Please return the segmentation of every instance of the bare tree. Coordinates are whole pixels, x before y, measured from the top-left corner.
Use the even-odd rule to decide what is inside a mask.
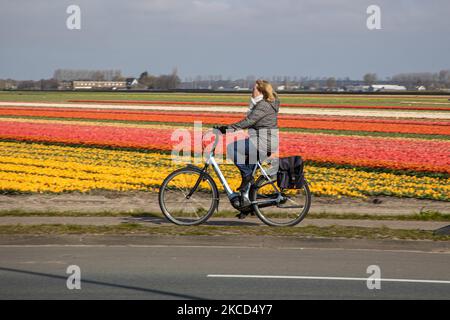
[[[143,87],[147,89],[151,89],[155,88],[156,82],[156,77],[151,75],[146,71],[145,71],[143,72],[142,72],[138,80],[139,84],[143,86]]]
[[[366,73],[363,78],[364,82],[368,85],[371,85],[375,83],[378,79],[377,75],[374,73]]]
[[[91,70],[69,69],[56,69],[52,78],[58,81],[88,80],[108,80],[108,81],[116,79],[122,79],[121,70]]]
[[[336,79],[333,77],[329,77],[326,82],[327,87],[330,88],[335,88],[336,86]]]
[[[93,77],[93,80],[97,81],[101,81],[105,80],[105,74],[100,71],[95,71],[92,77]]]

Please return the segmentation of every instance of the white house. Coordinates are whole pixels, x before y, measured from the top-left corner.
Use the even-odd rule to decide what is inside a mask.
[[[239,86],[235,86],[233,89],[237,91],[248,91],[251,89],[247,88],[242,88]]]
[[[382,84],[384,85],[371,85],[370,88],[373,91],[405,91],[407,90],[406,87],[398,85]]]

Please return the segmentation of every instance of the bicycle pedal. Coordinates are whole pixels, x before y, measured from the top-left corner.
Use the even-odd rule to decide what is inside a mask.
[[[241,220],[246,218],[248,214],[249,213],[244,213],[240,212],[240,213],[236,215],[237,218]]]

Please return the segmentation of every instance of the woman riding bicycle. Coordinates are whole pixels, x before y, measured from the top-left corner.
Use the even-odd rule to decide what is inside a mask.
[[[272,154],[277,155],[278,147],[278,137],[277,118],[280,102],[270,83],[263,80],[257,80],[254,86],[249,109],[245,118],[239,122],[226,126],[214,127],[224,133],[244,129],[249,129],[249,138],[236,141],[227,146],[227,157],[232,159],[242,174],[242,182],[239,188],[241,194],[233,192],[214,157],[214,151],[220,141],[217,129],[214,133],[215,140],[205,162],[203,169],[191,164],[172,172],[166,177],[161,185],[158,196],[159,204],[162,212],[168,220],[176,224],[188,226],[198,225],[207,221],[219,207],[219,190],[212,176],[208,173],[208,168],[212,167],[223,188],[232,207],[240,211],[238,218],[242,219],[250,213],[254,214],[266,224],[272,226],[293,226],[301,222],[309,211],[311,204],[311,193],[306,180],[301,171],[303,167],[291,167],[292,158],[296,161],[299,157],[287,157],[287,168],[285,161],[272,161],[272,168],[266,170],[260,163]],[[278,167],[280,162],[284,165],[281,171]],[[292,179],[297,183],[292,185]],[[285,184],[287,177],[289,184]],[[258,176],[254,181],[253,176]],[[262,174],[257,175],[256,171]]]
[[[278,150],[278,130],[277,119],[280,102],[277,95],[272,86],[268,81],[262,80],[257,80],[254,86],[248,111],[246,117],[242,120],[236,123],[226,126],[215,126],[222,134],[239,130],[248,129],[249,137],[245,139],[236,141],[227,146],[227,157],[233,161],[240,171],[242,179],[241,185],[237,188],[241,193],[243,205],[251,205],[248,196],[252,184],[254,183],[253,174],[257,161],[263,161]]]

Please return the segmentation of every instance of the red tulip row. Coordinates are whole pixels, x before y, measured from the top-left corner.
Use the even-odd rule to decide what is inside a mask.
[[[94,110],[63,108],[37,108],[15,107],[13,108],[0,108],[0,115],[9,116],[32,116],[54,118],[70,118],[127,121],[165,122],[184,123],[192,123],[195,121],[201,121],[206,124],[227,124],[239,121],[243,115],[220,113],[201,113],[193,115],[192,113],[184,112],[169,112],[110,110]],[[400,133],[431,134],[440,135],[450,135],[450,122],[446,121],[422,121],[382,119],[372,119],[366,118],[362,119],[347,117],[316,117],[297,115],[279,115],[279,124],[281,128],[293,128],[312,129],[335,130],[375,132]]]
[[[338,136],[319,134],[304,134],[288,132],[280,132],[280,152],[281,156],[299,154],[307,160],[368,167],[437,172],[445,172],[450,173],[450,142],[446,141],[391,138],[384,138],[349,136]],[[172,137],[173,129],[120,127],[121,126],[84,125],[2,121],[0,128],[0,139],[9,139],[31,141],[42,141],[63,143],[135,148],[170,151],[180,140],[173,141]],[[185,137],[192,137],[192,130],[185,129]]]

